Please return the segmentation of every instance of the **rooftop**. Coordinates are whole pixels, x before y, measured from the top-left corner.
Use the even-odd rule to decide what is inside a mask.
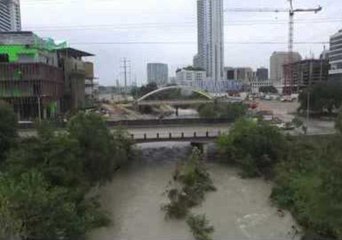
[[[58,49],[57,52],[60,53],[70,56],[75,57],[86,57],[95,56],[95,55],[90,53],[73,48],[67,47],[69,48]]]

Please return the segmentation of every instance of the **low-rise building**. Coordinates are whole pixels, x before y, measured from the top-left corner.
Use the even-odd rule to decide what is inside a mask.
[[[182,85],[192,85],[192,83],[193,83],[206,80],[206,71],[203,71],[205,70],[198,68],[188,67],[186,68],[178,69],[176,72],[176,83]]]
[[[65,43],[57,44],[51,39],[43,39],[31,32],[0,32],[0,100],[4,100],[12,105],[20,120],[32,120],[36,118],[54,118],[60,113],[81,108],[84,106],[85,85],[86,73],[84,67],[84,63],[80,57],[93,55],[71,48],[67,48]]]

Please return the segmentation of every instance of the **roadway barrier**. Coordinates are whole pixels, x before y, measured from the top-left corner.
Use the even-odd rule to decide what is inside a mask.
[[[202,118],[186,118],[184,119],[155,119],[133,120],[126,120],[110,121],[106,121],[107,126],[110,127],[150,127],[168,125],[188,125],[211,124],[219,124],[232,123],[233,119],[224,119]],[[25,122],[27,123],[20,123],[19,125],[19,129],[23,130],[24,129],[31,129],[35,128],[35,124],[33,123]],[[66,127],[66,123],[53,123],[52,125],[57,128],[64,128]]]

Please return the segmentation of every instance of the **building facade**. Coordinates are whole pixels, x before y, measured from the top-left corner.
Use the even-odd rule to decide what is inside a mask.
[[[289,64],[285,64],[284,67],[285,77],[287,77],[286,74],[292,74],[293,85],[294,89],[291,90],[294,92],[299,92],[300,89],[322,82],[328,81],[329,71],[329,61],[322,59],[308,59],[296,62]],[[292,71],[286,71],[286,68],[288,68],[291,67]]]
[[[206,79],[206,72],[203,70],[199,70],[183,68],[184,69],[178,69],[176,72],[176,83],[180,85],[192,85],[192,83],[200,81],[205,81]]]
[[[21,21],[20,4],[19,0],[0,0],[0,32],[19,31],[21,31]]]
[[[159,86],[167,85],[169,76],[168,71],[168,66],[167,64],[159,63],[148,63],[147,66],[147,82],[150,83],[155,83]]]
[[[270,79],[275,87],[280,88],[284,85],[284,77],[283,66],[289,62],[289,53],[287,52],[274,52],[270,58]],[[297,52],[293,52],[293,62],[301,61],[302,59],[301,55]]]
[[[342,81],[342,30],[339,31],[339,32],[330,37],[330,45],[329,60],[330,66],[329,75],[330,80],[335,81]]]
[[[244,84],[248,84],[249,83],[255,79],[255,75],[252,68],[248,67],[239,67],[235,68],[231,67],[226,67],[225,69],[224,67],[225,78],[223,79],[228,80],[235,80],[239,81]]]
[[[51,39],[45,40],[30,32],[0,32],[0,99],[12,105],[14,110],[17,114],[19,120],[33,120],[37,118],[55,118],[58,114],[84,107],[85,84],[86,74],[84,64],[81,60],[81,56],[92,56],[92,55],[75,49],[67,48],[65,44],[59,45],[55,44]]]
[[[259,81],[267,81],[269,78],[269,72],[267,68],[258,68],[256,71],[256,80]]]
[[[215,81],[219,81],[224,79],[224,31],[223,4],[223,0],[197,0],[198,36],[198,52],[194,59],[194,67],[204,69],[206,72],[208,80]]]

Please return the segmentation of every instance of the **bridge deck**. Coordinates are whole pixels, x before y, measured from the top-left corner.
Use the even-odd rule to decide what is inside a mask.
[[[222,131],[218,131],[214,133],[208,131],[206,132],[195,132],[192,134],[184,134],[183,132],[179,134],[171,134],[173,133],[163,134],[157,133],[153,136],[145,134],[139,135],[138,136],[133,134],[131,134],[131,139],[132,139],[134,143],[139,143],[160,142],[203,142],[203,143],[207,142],[211,142],[215,140],[220,136],[222,135]]]

